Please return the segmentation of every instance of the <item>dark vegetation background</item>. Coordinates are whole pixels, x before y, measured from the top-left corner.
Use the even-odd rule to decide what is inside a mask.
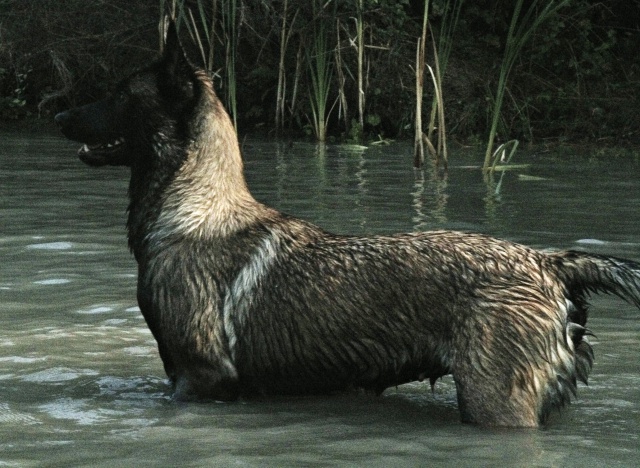
[[[519,55],[510,76],[498,137],[535,143],[556,142],[597,142],[608,145],[640,145],[640,0],[571,0],[560,12],[541,25]],[[35,117],[49,121],[56,111],[102,97],[116,81],[155,56],[159,50],[158,27],[162,2],[143,0],[0,0],[0,125],[9,121],[33,122]],[[284,0],[221,0],[208,2],[186,0],[180,3],[193,11],[203,39],[202,23],[215,24],[213,70],[220,95],[226,100],[229,84],[225,77],[230,29],[223,14],[230,1],[234,5],[236,49],[234,55],[238,129],[243,133],[274,128]],[[365,136],[371,139],[414,137],[416,43],[421,33],[424,0],[366,0],[364,4],[365,68]],[[287,82],[284,130],[294,135],[311,135],[310,73],[307,62],[320,19],[327,29],[327,42],[332,52],[329,136],[346,141],[354,138],[349,121],[356,118],[357,98],[356,0],[334,1],[319,14],[310,0],[289,0],[287,14],[289,35],[284,63]],[[451,53],[443,83],[448,139],[469,145],[487,140],[490,104],[496,86],[514,2],[510,0],[476,0],[463,3],[458,25],[451,41]],[[429,27],[437,41],[443,15],[452,2],[433,0],[430,5]],[[185,22],[180,31],[194,63],[202,57]],[[347,119],[337,104],[340,72],[344,75],[344,88],[347,100]],[[433,86],[426,80],[424,118],[428,119]],[[339,71],[333,56],[339,46],[342,62]],[[296,101],[292,101],[295,77],[299,76]],[[427,46],[427,64],[433,64],[432,48]],[[215,19],[212,5],[217,4]]]

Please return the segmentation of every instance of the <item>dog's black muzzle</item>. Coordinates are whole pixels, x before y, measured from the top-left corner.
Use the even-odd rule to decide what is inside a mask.
[[[124,115],[123,110],[114,97],[110,97],[103,100],[65,111],[57,114],[54,119],[61,131],[67,138],[84,144],[78,151],[79,158],[85,163],[92,166],[115,165],[130,165],[126,151],[123,127]]]
[[[106,99],[62,112],[56,115],[54,119],[64,135],[68,138],[75,141],[92,145],[101,144],[116,140],[122,136],[120,126],[121,122],[118,118],[118,112],[114,112],[112,98]]]

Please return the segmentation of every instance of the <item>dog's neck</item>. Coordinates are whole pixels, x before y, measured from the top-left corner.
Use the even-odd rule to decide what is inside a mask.
[[[244,178],[242,159],[235,130],[226,112],[216,97],[209,101],[210,108],[194,132],[183,163],[172,179],[159,195],[162,203],[151,216],[154,220],[141,227],[143,232],[133,233],[130,226],[130,241],[134,250],[138,248],[160,248],[172,239],[188,237],[201,239],[210,238],[225,238],[255,222],[268,214],[271,210],[255,200],[249,191]],[[137,246],[134,238],[143,239],[143,243]]]

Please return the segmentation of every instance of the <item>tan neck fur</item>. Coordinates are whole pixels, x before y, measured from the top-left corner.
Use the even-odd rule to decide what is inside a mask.
[[[214,109],[208,113],[199,129],[204,133],[194,138],[186,160],[169,187],[155,228],[150,236],[163,238],[173,235],[184,235],[198,237],[225,237],[255,221],[266,208],[259,204],[251,195],[246,185],[243,172],[243,164],[235,131],[228,116],[215,96],[212,104]]]

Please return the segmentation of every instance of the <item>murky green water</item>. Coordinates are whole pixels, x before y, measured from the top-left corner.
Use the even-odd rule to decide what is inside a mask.
[[[460,424],[452,379],[439,382],[433,395],[426,384],[411,384],[387,391],[382,397],[352,396],[274,399],[228,404],[178,404],[171,401],[159,356],[135,302],[135,264],[127,249],[124,229],[128,173],[122,168],[91,169],[75,159],[76,145],[50,135],[13,136],[0,134],[0,466],[324,466],[328,465],[407,466],[461,465],[472,466],[637,466],[640,455],[640,312],[613,298],[597,298],[589,322],[598,339],[593,339],[596,361],[589,387],[580,386],[578,400],[542,430],[491,430]],[[250,141],[244,145],[248,180],[255,197],[284,211],[309,219],[331,230],[346,233],[384,233],[445,227],[480,231],[543,248],[581,248],[640,260],[640,163],[636,160],[556,158],[551,155],[517,155],[532,167],[506,174],[499,197],[494,196],[477,169],[468,168],[482,158],[454,153],[448,178],[441,181],[429,171],[413,171],[410,146],[401,144],[358,151],[329,146],[322,151],[310,144],[287,145]]]

